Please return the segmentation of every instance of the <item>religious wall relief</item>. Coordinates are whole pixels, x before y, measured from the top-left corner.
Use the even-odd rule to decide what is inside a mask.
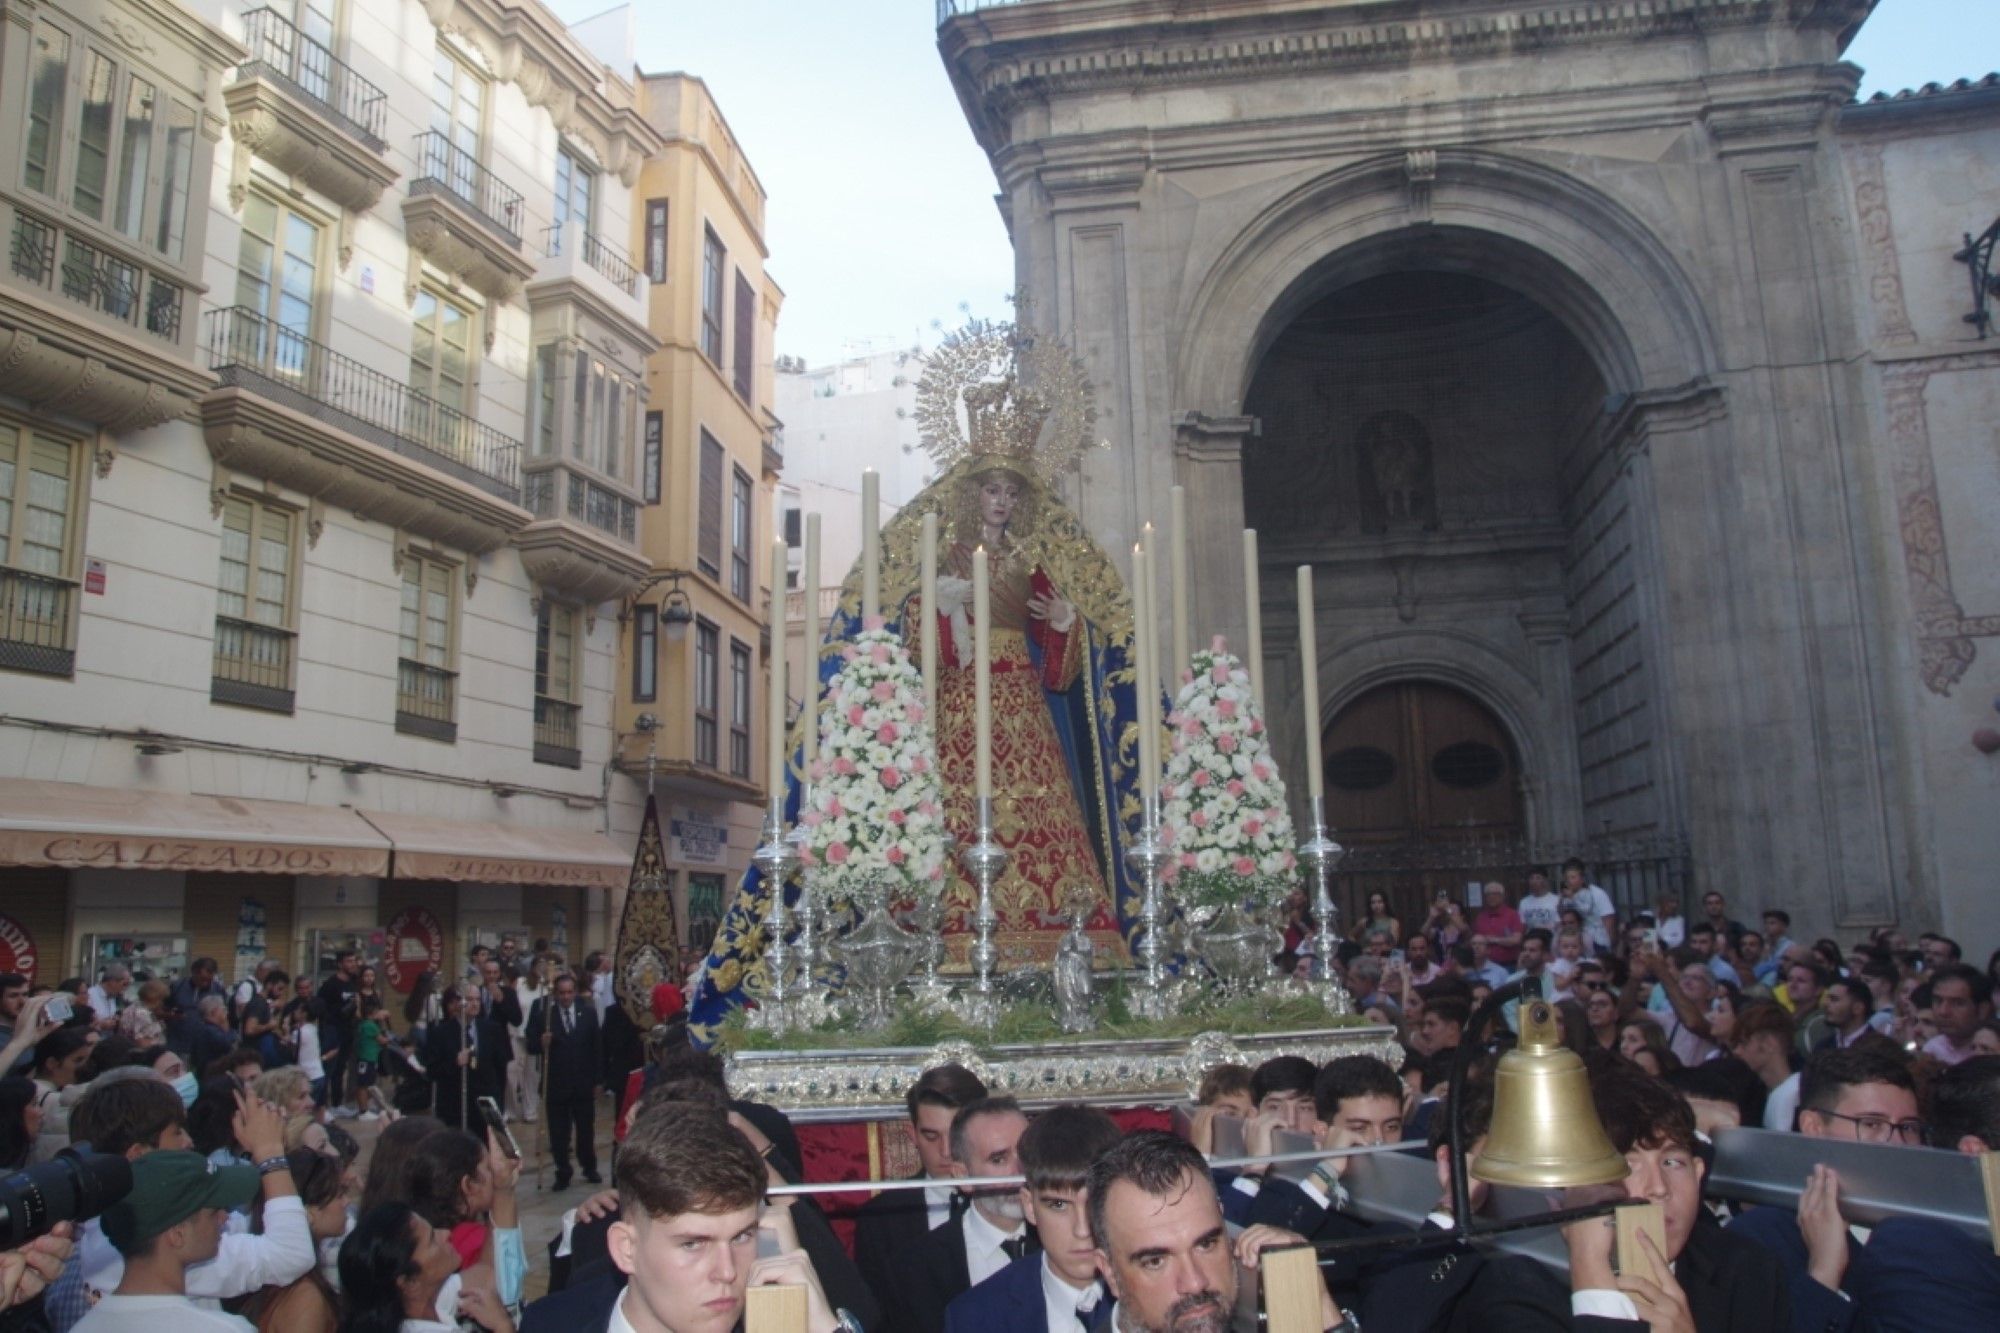
[[[1355,435],[1356,471],[1363,531],[1382,532],[1397,528],[1432,529],[1438,527],[1435,473],[1431,440],[1422,423],[1405,411],[1382,411],[1366,419]]]

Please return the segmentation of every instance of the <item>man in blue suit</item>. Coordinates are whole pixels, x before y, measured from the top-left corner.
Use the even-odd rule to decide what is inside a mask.
[[[1884,1333],[2000,1328],[2000,1260],[1985,1241],[1946,1223],[1927,1218],[1891,1218],[1874,1229],[1863,1256],[1847,1277],[1853,1296]],[[2000,1055],[1966,1059],[1931,1083],[1930,1138],[1932,1146],[1972,1155],[2000,1148]]]
[[[1089,1327],[1103,1293],[1097,1272],[1095,1244],[1090,1231],[1085,1188],[1092,1161],[1118,1143],[1123,1134],[1103,1111],[1072,1104],[1055,1107],[1032,1120],[1017,1144],[1020,1167],[1028,1182],[1020,1191],[1024,1214],[1041,1239],[1042,1253],[1026,1255],[953,1300],[946,1310],[945,1333],[1073,1333]]]

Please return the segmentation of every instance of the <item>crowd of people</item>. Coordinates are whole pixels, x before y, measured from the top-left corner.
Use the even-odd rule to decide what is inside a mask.
[[[1441,897],[1413,931],[1378,900],[1326,965],[1342,975],[1362,1014],[1396,1031],[1400,1068],[1367,1055],[1211,1068],[1186,1140],[1071,1104],[1032,1114],[958,1064],[932,1068],[907,1092],[906,1110],[921,1169],[849,1216],[772,1188],[802,1179],[800,1140],[782,1113],[731,1096],[721,1058],[691,1046],[673,986],[654,995],[654,1029],[629,1071],[608,1058],[608,969],[596,956],[574,974],[540,951],[478,957],[463,980],[421,983],[406,1005],[391,1006],[350,954],[316,987],[269,965],[226,991],[205,959],[170,988],[114,969],[37,993],[19,976],[0,979],[0,1169],[46,1160],[72,1142],[131,1162],[132,1191],[97,1218],[0,1257],[0,1330],[207,1329],[673,1333],[740,1328],[751,1284],[804,1287],[811,1333],[1207,1330],[1227,1328],[1261,1255],[1274,1246],[1382,1238],[1344,1193],[1345,1160],[1332,1158],[1303,1179],[1209,1168],[1217,1117],[1240,1117],[1251,1156],[1268,1154],[1277,1128],[1309,1132],[1324,1149],[1393,1144],[1438,1162],[1437,1236],[1326,1256],[1322,1327],[1425,1329],[1653,1328],[1681,1333],[2000,1327],[2000,1260],[1970,1234],[1922,1216],[1848,1227],[1837,1171],[1814,1169],[1795,1208],[1734,1206],[1703,1189],[1715,1133],[1736,1125],[1889,1146],[1975,1153],[2000,1149],[2000,1037],[1991,1018],[1996,965],[1968,966],[1955,940],[1880,931],[1849,946],[1793,940],[1783,909],[1744,926],[1715,892],[1688,918],[1671,898],[1625,920],[1576,865],[1562,883],[1488,884],[1476,912]],[[1481,1001],[1514,980],[1551,1001],[1587,1072],[1596,1112],[1629,1174],[1612,1193],[1659,1203],[1665,1228],[1641,1267],[1617,1270],[1602,1219],[1566,1227],[1569,1273],[1450,1244],[1448,1075]],[[561,1188],[604,1184],[591,1125],[603,1090],[618,1093],[610,1186],[578,1198],[545,1253],[524,1241],[516,1195],[522,1162],[508,1124],[543,1117]],[[1468,1157],[1477,1159],[1492,1112],[1491,1073],[1513,1017],[1479,1035],[1463,1105]],[[1296,903],[1285,949],[1316,967],[1314,924]],[[529,1264],[548,1266],[547,1296],[523,1302]],[[365,1163],[349,1130],[362,1116],[379,1122]]]

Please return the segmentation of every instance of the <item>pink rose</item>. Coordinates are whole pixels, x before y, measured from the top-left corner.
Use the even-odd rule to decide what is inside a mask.
[[[881,781],[884,787],[890,790],[894,790],[901,785],[903,778],[902,774],[895,767],[886,767],[881,770]]]
[[[871,658],[873,663],[878,666],[887,666],[890,660],[890,648],[884,644],[876,644],[871,651]]]
[[[1229,674],[1227,667],[1221,664],[1217,664],[1210,671],[1211,680],[1216,684],[1228,684]]]
[[[1180,864],[1183,868],[1194,869],[1196,862],[1196,855],[1192,852],[1182,852],[1180,860]]]
[[[856,659],[858,655],[858,651],[853,645],[848,645],[843,648],[842,653],[843,660],[850,662]]]
[[[1234,735],[1225,733],[1217,737],[1216,741],[1217,749],[1226,754],[1234,753],[1238,747],[1238,741]]]
[[[808,827],[817,827],[825,817],[820,810],[807,810],[802,817],[802,822]]]
[[[809,778],[816,783],[823,780],[827,771],[825,761],[816,757],[809,767]]]
[[[944,871],[942,865],[933,866],[929,874],[928,878],[933,881],[939,881],[943,879]]]
[[[1233,719],[1237,712],[1237,705],[1233,700],[1218,700],[1217,708],[1219,716],[1224,719]]]
[[[908,717],[913,723],[920,722],[924,720],[926,710],[923,704],[918,702],[912,702],[907,710]]]
[[[906,813],[899,809],[892,809],[886,815],[887,821],[893,825],[900,826],[906,822]]]
[[[919,774],[929,771],[929,760],[921,754],[911,756],[909,763],[912,771]]]
[[[836,865],[845,863],[849,855],[849,850],[845,843],[835,842],[827,848],[826,854],[828,861]]]
[[[1191,814],[1190,821],[1196,828],[1206,828],[1209,822],[1207,814],[1204,810],[1196,810]]]
[[[1241,797],[1244,792],[1244,785],[1240,780],[1231,778],[1227,783],[1224,789],[1232,796]]]
[[[884,630],[886,623],[886,618],[879,615],[865,617],[863,626],[865,631],[871,632]]]
[[[893,697],[894,688],[892,683],[886,680],[877,682],[873,687],[872,692],[873,698],[878,701],[888,701]]]
[[[1263,733],[1265,729],[1264,723],[1261,718],[1252,718],[1249,730],[1251,735],[1258,735]]]
[[[811,867],[818,864],[817,854],[809,847],[802,847],[799,854],[803,865]]]
[[[829,796],[827,807],[827,813],[829,817],[838,818],[843,816],[845,812],[842,804],[837,796]]]
[[[844,755],[836,759],[834,765],[834,771],[836,775],[845,776],[850,776],[856,771],[855,766],[851,760]]]
[[[905,858],[905,853],[900,846],[892,845],[885,851],[885,858],[889,864],[896,866],[903,865]]]
[[[1180,869],[1177,863],[1170,862],[1161,868],[1160,873],[1161,883],[1170,885],[1177,880]]]
[[[1232,864],[1235,873],[1241,876],[1248,876],[1254,873],[1255,869],[1254,863],[1249,856],[1238,856]]]
[[[1165,845],[1171,845],[1174,840],[1174,828],[1169,825],[1163,825],[1159,830],[1158,835],[1160,842]]]
[[[1211,782],[1210,774],[1205,769],[1197,769],[1192,775],[1190,781],[1195,788],[1206,788]]]
[[[1253,837],[1261,833],[1263,826],[1262,821],[1253,817],[1245,821],[1244,831],[1247,836]]]
[[[1253,775],[1259,780],[1268,780],[1270,773],[1269,766],[1261,760],[1253,763]]]
[[[897,738],[898,730],[894,723],[885,722],[877,729],[876,738],[882,744],[893,744]]]
[[[864,709],[858,704],[850,707],[847,714],[847,718],[849,725],[857,727],[863,725]]]

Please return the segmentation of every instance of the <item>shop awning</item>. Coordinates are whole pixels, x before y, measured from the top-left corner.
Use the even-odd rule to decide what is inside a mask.
[[[633,853],[597,833],[557,828],[450,821],[397,813],[366,811],[359,814],[394,846],[394,878],[504,884],[536,884],[614,889],[628,882]]]
[[[386,876],[392,848],[386,836],[345,807],[157,792],[25,779],[0,779],[0,864],[81,868],[270,874]]]

